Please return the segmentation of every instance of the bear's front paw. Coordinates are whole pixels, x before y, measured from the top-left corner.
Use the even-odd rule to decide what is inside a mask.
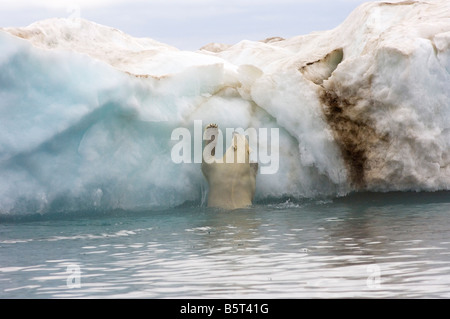
[[[218,128],[218,125],[214,123],[209,124],[206,128],[206,129],[213,128]]]

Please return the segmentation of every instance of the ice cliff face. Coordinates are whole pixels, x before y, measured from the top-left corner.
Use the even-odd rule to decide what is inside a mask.
[[[183,127],[193,130],[195,120],[202,120],[204,125],[213,122],[224,128],[279,128],[279,146],[280,168],[276,174],[260,174],[257,179],[257,199],[282,196],[307,197],[344,194],[350,191],[439,190],[450,188],[450,2],[444,0],[429,2],[416,1],[368,3],[359,7],[339,26],[332,30],[287,39],[275,38],[259,42],[243,41],[232,46],[211,44],[196,52],[186,52],[149,39],[135,39],[117,30],[83,20],[54,19],[38,22],[24,28],[2,28],[0,34],[0,212],[4,214],[89,209],[173,207],[189,200],[200,201],[205,184],[198,164],[176,164],[171,159],[171,132],[176,128]]]
[[[297,101],[285,101],[284,108],[280,99],[267,103],[254,94],[254,100],[272,114],[277,114],[278,123],[286,127],[300,117],[279,115],[278,110],[295,105],[304,105],[309,102],[315,103],[332,134],[348,170],[348,179],[353,189],[388,190],[424,190],[449,189],[449,135],[450,75],[449,45],[450,41],[450,4],[445,1],[426,2],[406,1],[394,3],[385,2],[364,4],[353,12],[343,24],[333,30],[266,44],[243,42],[217,55],[235,63],[251,63],[264,70],[267,75],[253,85],[253,92],[257,92],[258,82],[269,81],[273,83],[273,77],[297,72],[298,83],[308,82],[313,93],[299,92]],[[326,168],[331,167],[316,155],[313,161],[315,166],[324,163]],[[291,134],[296,135],[300,130],[297,124],[292,123]],[[278,94],[286,96],[284,92],[275,87]],[[304,139],[297,134],[300,145]],[[306,97],[307,94],[315,94],[314,98]],[[278,59],[268,59],[272,55],[276,55]]]

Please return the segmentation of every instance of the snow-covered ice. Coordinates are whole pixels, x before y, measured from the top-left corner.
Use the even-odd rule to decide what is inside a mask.
[[[171,159],[171,132],[178,127],[193,129],[195,120],[232,128],[280,128],[280,165],[277,174],[259,174],[257,182],[256,198],[336,196],[359,190],[381,191],[402,190],[433,191],[450,189],[450,1],[371,2],[360,6],[339,26],[332,30],[284,39],[278,38],[257,42],[244,40],[234,45],[210,44],[195,52],[187,52],[150,39],[134,38],[118,30],[81,19],[53,19],[37,22],[25,28],[0,28],[0,212],[4,214],[69,210],[121,208],[126,209],[172,207],[188,201],[200,201],[205,185],[199,164],[175,164]]]

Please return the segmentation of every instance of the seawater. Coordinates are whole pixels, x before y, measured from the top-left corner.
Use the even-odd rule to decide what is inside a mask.
[[[0,298],[9,298],[450,298],[450,192],[416,193],[356,194],[342,198],[296,201],[287,199],[255,204],[252,208],[227,211],[206,208],[195,204],[162,211],[58,213],[45,215],[15,216],[2,216],[0,224]]]

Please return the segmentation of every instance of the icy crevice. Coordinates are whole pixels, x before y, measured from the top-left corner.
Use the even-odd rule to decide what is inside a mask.
[[[329,78],[343,60],[344,56],[343,48],[339,48],[332,51],[320,60],[312,62],[307,62],[305,66],[298,69],[303,75],[307,79],[319,85]]]

